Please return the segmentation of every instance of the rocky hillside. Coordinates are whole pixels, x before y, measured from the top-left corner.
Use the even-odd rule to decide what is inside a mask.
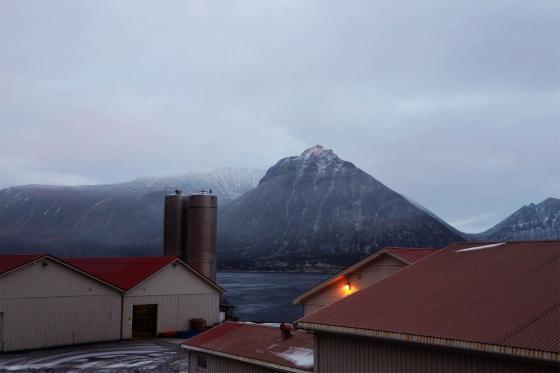
[[[0,191],[0,252],[11,252],[34,251],[38,248],[59,255],[73,255],[158,254],[161,247],[163,216],[163,203],[165,194],[176,188],[189,192],[211,188],[219,198],[222,205],[255,187],[264,172],[258,170],[236,169],[221,169],[213,172],[142,178],[120,184],[70,187],[31,185],[7,188]]]
[[[441,247],[463,239],[440,222],[348,161],[343,160],[331,151],[317,145],[300,155],[282,159],[269,169],[257,187],[237,199],[221,210],[218,241],[220,260],[225,261],[237,261],[241,258],[267,258],[272,261],[293,261],[295,257],[321,262],[331,255],[352,258],[362,256],[384,246]]]
[[[486,231],[478,234],[470,235],[471,239],[484,240],[502,241],[523,240],[539,240],[560,239],[560,199],[552,198],[548,198],[538,204],[531,204],[524,206],[498,224]]]

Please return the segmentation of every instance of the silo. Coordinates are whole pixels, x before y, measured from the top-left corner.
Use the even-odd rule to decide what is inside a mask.
[[[163,252],[164,256],[170,256],[179,257],[185,261],[186,257],[184,247],[186,239],[184,229],[186,217],[186,202],[187,198],[183,196],[180,190],[176,190],[174,194],[165,196],[164,218]]]
[[[198,194],[191,195],[187,198],[186,237],[186,249],[187,263],[192,267],[210,279],[216,281],[216,252],[217,218],[217,197],[208,193],[202,192]]]

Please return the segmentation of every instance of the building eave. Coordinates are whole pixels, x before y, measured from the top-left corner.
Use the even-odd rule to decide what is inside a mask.
[[[129,293],[162,271],[169,266],[178,263],[186,268],[186,269],[217,290],[219,292],[224,294],[225,290],[202,274],[178,258],[177,258],[164,265],[134,285],[130,288],[125,291],[125,293]]]
[[[53,258],[51,255],[47,254],[39,254],[41,255],[34,259],[15,267],[10,269],[10,270],[0,273],[0,277],[2,277],[14,272],[15,272],[36,262],[42,260],[46,258]]]
[[[408,343],[412,343],[442,347],[459,349],[477,352],[497,354],[519,358],[533,359],[551,362],[560,362],[560,353],[507,346],[483,343],[426,336],[385,331],[356,328],[314,323],[300,321],[296,323],[296,328],[318,332],[324,332],[364,337],[370,337],[379,339],[390,340]]]
[[[215,282],[208,278],[200,272],[179,258],[175,260],[180,263],[195,274],[196,275],[203,280],[213,287],[221,293],[225,293],[225,289],[224,289]]]
[[[124,293],[124,290],[112,284],[105,281],[100,278],[80,269],[77,267],[68,263],[49,254],[45,254],[41,256],[24,264],[14,268],[1,274],[0,273],[0,277],[7,275],[20,270],[33,264],[45,260],[50,260],[62,266],[71,270],[79,273],[82,275],[100,283],[117,291],[120,293]]]
[[[188,351],[194,351],[231,359],[255,365],[261,366],[272,369],[295,373],[309,373],[314,370],[307,370],[290,367],[282,365],[260,360],[250,358],[238,355],[231,354],[223,352],[182,344],[180,347]]]

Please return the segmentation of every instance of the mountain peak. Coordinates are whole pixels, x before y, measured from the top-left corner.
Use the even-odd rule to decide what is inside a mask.
[[[314,146],[309,148],[305,150],[302,154],[302,156],[320,156],[324,154],[328,154],[333,153],[331,149],[326,149],[321,145],[316,145]]]
[[[559,203],[560,203],[560,199],[555,198],[551,197],[547,198],[537,205],[540,206],[551,205],[555,205]]]
[[[384,185],[351,163],[336,156],[332,150],[316,145],[306,150],[300,155],[283,158],[271,167],[256,188],[242,195],[221,212],[218,237],[223,260],[231,260],[274,257],[281,262],[285,260],[303,263],[318,260],[323,264],[323,257],[331,255],[335,258],[348,255],[351,261],[380,247],[391,246],[431,247],[444,246],[451,242],[460,241],[460,237],[434,218],[416,207],[399,194]]]

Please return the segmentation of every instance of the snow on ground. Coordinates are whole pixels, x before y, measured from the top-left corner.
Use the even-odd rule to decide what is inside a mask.
[[[0,354],[0,371],[13,372],[21,371],[30,372],[73,372],[77,370],[81,372],[144,372],[153,371],[169,373],[188,372],[188,354],[180,348],[178,340],[154,339],[139,341],[124,341],[99,344],[93,344],[38,350]]]

